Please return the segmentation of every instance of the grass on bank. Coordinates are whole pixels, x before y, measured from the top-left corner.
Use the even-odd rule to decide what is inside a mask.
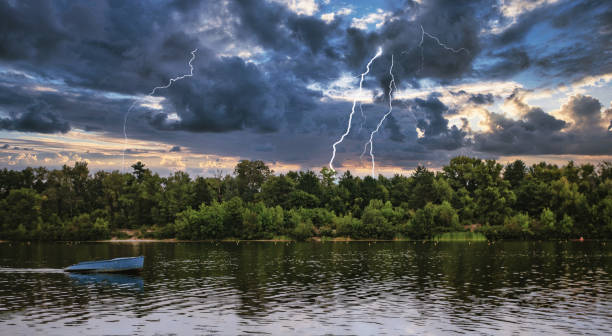
[[[434,236],[433,241],[441,242],[450,241],[487,241],[487,237],[483,234],[478,232],[473,232],[467,231],[465,232],[449,232]]]

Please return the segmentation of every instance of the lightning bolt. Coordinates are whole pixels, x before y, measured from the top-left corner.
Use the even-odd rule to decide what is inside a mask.
[[[342,135],[339,140],[335,142],[332,146],[333,150],[332,156],[329,163],[329,166],[332,171],[336,171],[333,167],[333,162],[336,155],[336,146],[341,143],[344,139],[350,132],[352,121],[353,116],[355,111],[357,100],[359,98],[362,91],[362,86],[365,76],[369,73],[371,65],[375,59],[382,55],[382,49],[383,48],[379,47],[375,56],[370,59],[366,66],[366,72],[362,73],[360,78],[358,95],[353,99],[352,109],[350,114],[346,131]]]
[[[360,133],[367,121],[366,115],[364,114],[362,106],[362,104],[360,101],[359,107],[362,119],[362,123],[360,124],[359,133]]]
[[[424,62],[424,47],[423,49],[424,40],[426,36],[435,41],[439,46],[448,51],[455,53],[465,52],[470,54],[469,50],[465,48],[461,48],[457,49],[450,47],[446,44],[441,42],[439,38],[425,31],[422,25],[419,25],[421,32],[421,38],[419,43],[417,47],[420,49],[421,61],[419,70],[417,70],[417,74],[423,70]],[[408,50],[402,52],[402,54],[408,53]]]
[[[371,172],[372,177],[375,177],[375,158],[373,152],[373,139],[374,135],[378,132],[381,126],[387,117],[393,111],[392,98],[393,88],[396,88],[395,83],[393,72],[392,72],[394,64],[394,57],[392,53],[391,58],[391,65],[389,71],[391,78],[389,85],[389,92],[388,96],[389,100],[389,109],[387,113],[383,115],[378,124],[375,130],[371,132],[369,140],[364,146],[364,150],[361,155],[362,158],[366,152],[368,145],[371,147],[369,153],[371,158],[372,168],[372,174]]]
[[[125,166],[125,154],[128,142],[127,131],[127,123],[130,112],[136,107],[136,105],[146,98],[151,97],[155,94],[157,90],[166,89],[170,87],[173,83],[184,78],[193,76],[193,71],[194,69],[192,63],[195,59],[197,50],[199,49],[195,48],[191,53],[191,57],[188,63],[190,69],[189,73],[184,75],[169,79],[168,85],[154,87],[147,95],[138,99],[133,102],[127,111],[124,118],[123,132],[124,136],[124,145],[122,161],[122,172],[124,172]]]
[[[369,140],[365,143],[363,152],[360,156],[361,160],[367,151],[369,145],[370,147],[369,153],[371,158],[372,170],[371,175],[375,178],[375,157],[373,151],[373,137],[379,130],[383,123],[393,110],[392,99],[393,88],[397,88],[395,82],[393,73],[394,59],[393,53],[391,56],[391,65],[389,71],[392,80],[389,83],[389,108],[387,113],[383,115],[374,131],[371,132]],[[469,54],[469,50],[462,48],[456,49],[448,46],[440,41],[436,36],[432,35],[425,31],[422,25],[419,25],[421,29],[421,38],[418,47],[420,48],[421,56],[421,63],[420,68],[417,73],[423,69],[424,60],[423,45],[425,37],[426,36],[434,40],[440,46],[445,49],[454,53],[459,53],[463,51]],[[403,54],[409,52],[407,50],[401,53]]]

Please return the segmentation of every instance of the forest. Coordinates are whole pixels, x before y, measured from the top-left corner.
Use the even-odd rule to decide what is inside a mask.
[[[459,156],[436,172],[418,166],[410,176],[357,177],[347,171],[340,176],[326,167],[318,171],[302,171],[276,175],[264,162],[244,160],[237,164],[232,174],[193,178],[181,170],[163,178],[140,162],[134,163],[130,172],[104,171],[90,172],[86,161],[52,170],[42,167],[0,171],[0,240],[101,240],[119,236],[124,229],[136,230],[144,238],[175,238],[183,240],[260,239],[286,239],[305,240],[311,237],[365,239],[430,239],[437,235],[471,230],[482,233],[488,239],[603,239],[612,237],[612,162],[577,165],[571,161],[561,167],[543,162],[529,166],[520,160],[504,165],[495,161]]]

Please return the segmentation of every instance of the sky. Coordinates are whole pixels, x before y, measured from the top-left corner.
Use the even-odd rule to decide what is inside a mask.
[[[612,1],[513,0],[475,1],[446,0],[370,1],[299,0],[199,1],[38,1],[0,0],[0,167],[12,169],[43,166],[55,168],[86,160],[91,170],[128,170],[136,160],[165,176],[179,170],[203,176],[232,172],[238,160],[262,160],[277,172],[314,169],[330,165],[340,173],[349,170],[355,175],[408,173],[419,165],[437,170],[458,154],[509,162],[520,158],[529,164],[544,161],[558,164],[612,161]]]

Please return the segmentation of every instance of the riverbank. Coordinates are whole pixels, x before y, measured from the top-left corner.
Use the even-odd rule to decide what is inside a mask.
[[[448,232],[431,237],[419,239],[397,236],[391,239],[365,238],[353,238],[345,236],[338,237],[320,236],[315,236],[304,239],[295,239],[288,236],[276,236],[270,239],[243,239],[235,238],[213,239],[198,239],[156,238],[144,235],[140,231],[123,229],[109,239],[99,239],[81,240],[77,239],[57,240],[32,239],[28,240],[0,240],[0,243],[27,242],[58,242],[75,243],[86,242],[109,243],[179,243],[205,242],[216,243],[222,242],[229,243],[252,242],[262,242],[285,243],[302,241],[307,242],[317,242],[321,243],[330,242],[340,243],[345,242],[367,242],[371,243],[382,242],[433,242],[437,243],[442,242],[482,242],[493,243],[497,241],[573,241],[578,242],[608,240],[604,237],[600,238],[585,238],[581,237],[569,238],[555,238],[543,239],[540,237],[526,236],[518,237],[514,236],[508,237],[488,237],[479,232],[463,231]]]

